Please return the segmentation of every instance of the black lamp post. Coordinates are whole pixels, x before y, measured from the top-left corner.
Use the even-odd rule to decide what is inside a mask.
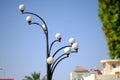
[[[19,8],[23,15],[24,14],[28,14],[33,15],[37,17],[41,20],[43,25],[39,24],[40,23],[34,22],[32,21],[32,17],[31,16],[27,16],[26,19],[26,20],[30,26],[31,25],[34,24],[40,26],[42,29],[46,37],[46,55],[47,63],[46,61],[47,67],[47,80],[52,80],[52,77],[55,69],[58,64],[64,59],[69,57],[70,53],[74,53],[78,52],[78,48],[79,48],[78,44],[76,43],[74,38],[70,38],[69,41],[70,45],[67,45],[60,48],[53,53],[53,56],[51,53],[52,45],[53,47],[54,43],[59,42],[61,42],[62,37],[60,33],[58,33],[55,35],[56,39],[56,40],[53,41],[50,45],[49,47],[49,39],[48,28],[46,22],[38,15],[34,13],[30,12],[25,12],[25,8],[24,4],[21,4],[19,7]],[[63,50],[64,48],[64,53],[58,57],[57,57],[55,61],[54,58],[59,51]]]

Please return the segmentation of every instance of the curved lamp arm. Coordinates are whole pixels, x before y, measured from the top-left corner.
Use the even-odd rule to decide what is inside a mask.
[[[38,15],[34,13],[30,12],[22,12],[22,14],[30,14],[35,16],[39,18],[43,23],[46,27],[46,31],[48,32],[48,28],[46,22],[42,19],[43,18]]]
[[[51,43],[50,48],[50,54],[51,52],[52,47],[55,43],[56,42],[61,42],[59,40],[55,40]]]
[[[57,58],[54,62],[51,67],[51,71],[52,70],[54,66],[59,59],[65,55],[67,54],[63,54]]]
[[[65,53],[61,55],[54,61],[54,62],[51,66],[52,71],[54,67],[56,65],[58,60],[65,55],[69,56],[71,54],[67,54]],[[78,51],[71,51],[71,53],[76,53]]]
[[[70,56],[66,54],[63,54],[55,60],[55,63],[53,65],[51,69],[51,75],[53,75],[54,71],[57,65],[58,65],[62,60],[64,60],[65,58],[68,58]],[[64,55],[66,55],[65,57]],[[64,57],[63,56],[64,56]],[[61,57],[62,57],[62,58]],[[60,59],[61,58],[61,59]]]
[[[36,22],[31,22],[33,23],[29,23],[30,25],[34,24],[40,26],[45,34],[47,34],[45,30],[43,29],[42,25]]]
[[[49,39],[48,41],[49,37],[48,32],[48,28],[46,23],[40,16],[36,14],[31,12],[27,12],[21,11],[23,15],[24,14],[29,14],[33,15],[37,17],[42,21],[46,28],[46,30],[44,30],[41,24],[35,22],[33,23],[27,22],[30,24],[35,24],[40,26],[40,28],[41,26],[45,34],[46,38],[47,51],[47,58],[50,54],[49,53],[49,41],[48,43]]]
[[[56,57],[54,56],[61,50],[67,47],[71,47],[71,45],[66,45],[68,46],[64,46],[60,48],[54,53],[52,57]]]

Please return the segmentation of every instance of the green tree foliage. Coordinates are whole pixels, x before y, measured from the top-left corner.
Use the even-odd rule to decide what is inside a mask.
[[[24,76],[26,77],[22,80],[40,80],[40,73],[37,73],[35,72],[30,75],[32,76]]]
[[[99,16],[101,20],[101,21],[103,24],[103,30],[105,34],[108,45],[109,51],[109,55],[112,59],[116,58],[120,58],[120,0],[98,0],[99,6]]]

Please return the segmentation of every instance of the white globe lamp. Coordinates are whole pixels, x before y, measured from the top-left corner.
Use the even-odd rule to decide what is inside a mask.
[[[25,8],[25,6],[26,5],[23,4],[19,5],[19,10],[22,12],[24,12]]]
[[[63,36],[59,33],[58,33],[55,35],[56,39],[60,41],[62,37]]]
[[[64,53],[69,54],[71,53],[71,48],[70,47],[66,47],[64,50]]]
[[[50,57],[47,58],[47,63],[49,64],[53,64],[54,62],[54,58],[50,56]]]
[[[72,46],[72,47],[74,50],[78,50],[79,47],[77,43],[73,43]]]
[[[32,22],[32,17],[31,16],[27,16],[26,19],[27,22],[30,23]]]
[[[43,24],[42,26],[43,30],[46,30],[46,26]]]
[[[75,39],[74,38],[70,38],[69,41],[70,45],[71,44],[75,43]]]

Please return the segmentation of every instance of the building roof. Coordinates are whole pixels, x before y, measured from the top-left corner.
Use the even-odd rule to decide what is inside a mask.
[[[73,71],[78,72],[87,72],[89,71],[85,68],[81,66],[77,66],[75,70]]]
[[[120,60],[114,59],[113,60],[109,59],[110,60],[101,60],[101,62],[102,64],[107,63],[120,63]]]
[[[15,80],[12,78],[0,78],[0,80]]]

